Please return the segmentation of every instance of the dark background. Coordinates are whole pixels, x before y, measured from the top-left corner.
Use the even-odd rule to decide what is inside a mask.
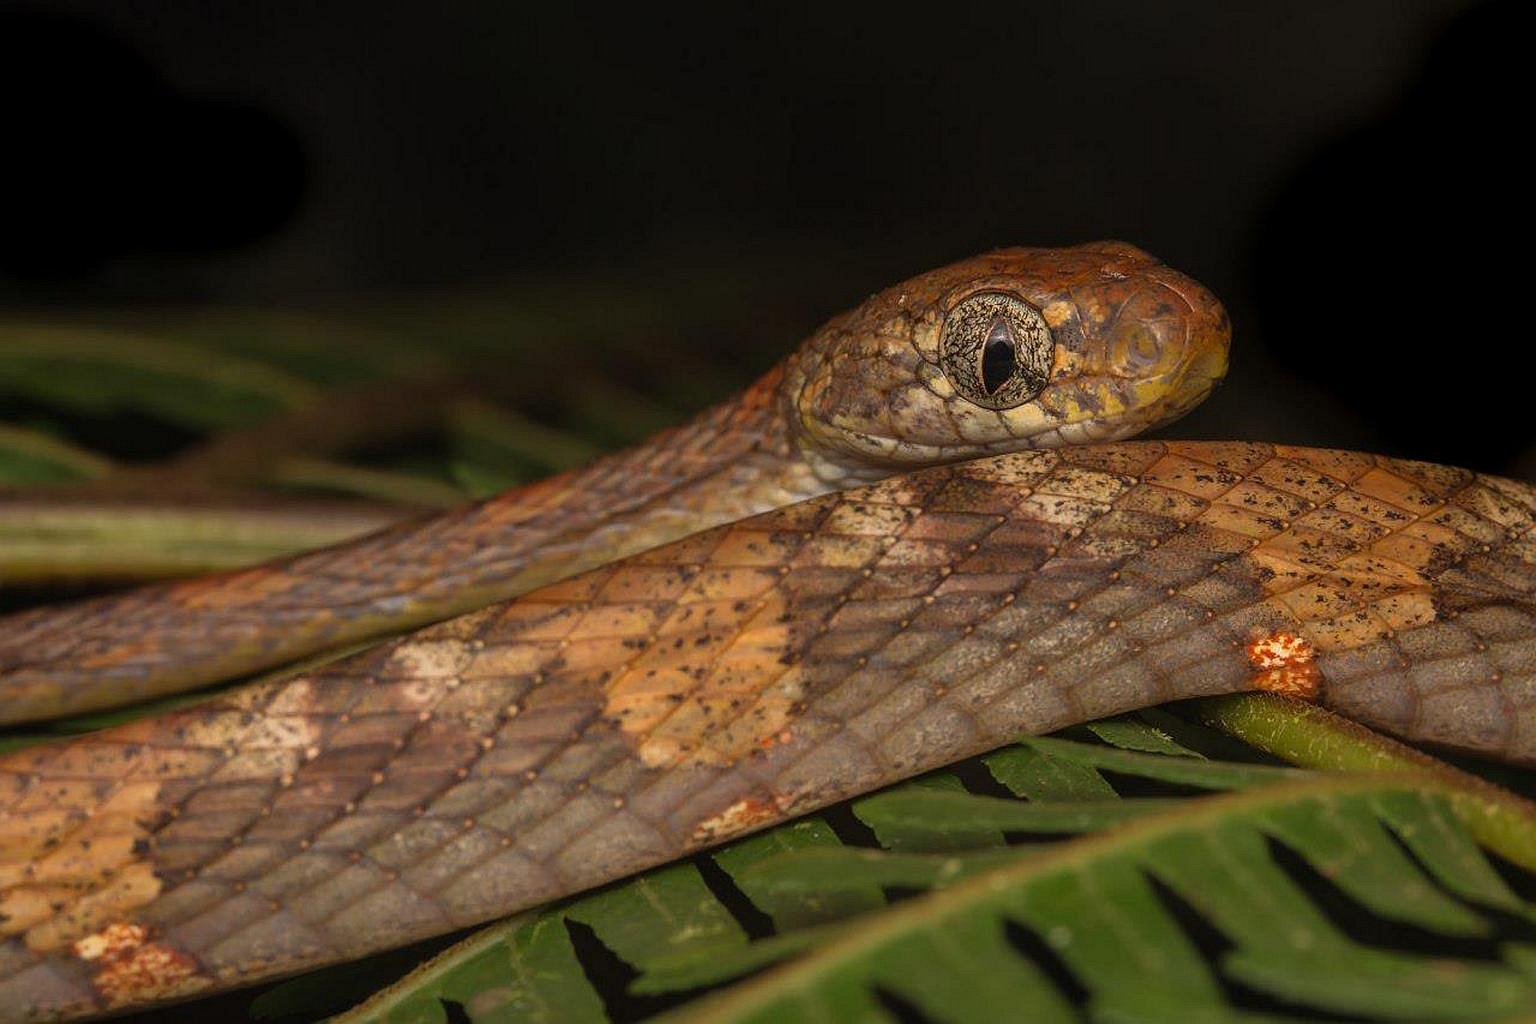
[[[0,309],[205,302],[298,306],[553,271],[620,278],[675,267],[657,297],[688,315],[691,274],[741,282],[742,304],[711,342],[723,349],[765,318],[790,325],[782,350],[823,317],[906,275],[993,246],[1125,237],[1204,281],[1228,302],[1237,328],[1232,382],[1176,432],[1354,446],[1535,476],[1524,273],[1516,246],[1528,177],[1515,149],[1527,123],[1515,82],[1529,60],[1513,2],[1358,0],[1349,3],[1045,2],[671,10],[648,4],[576,7],[479,2],[399,5],[347,2],[71,3],[0,7],[0,79],[6,184],[0,191]]]

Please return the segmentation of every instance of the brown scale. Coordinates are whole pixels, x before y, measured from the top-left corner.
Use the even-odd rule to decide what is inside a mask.
[[[289,680],[247,687],[188,710],[0,758],[0,1013],[16,1021],[134,1006],[349,958],[533,906],[1029,734],[1179,698],[1262,688],[1310,698],[1405,738],[1536,763],[1536,490],[1508,481],[1387,458],[1253,444],[1133,443],[1009,455],[904,475],[736,522],[590,571]]]

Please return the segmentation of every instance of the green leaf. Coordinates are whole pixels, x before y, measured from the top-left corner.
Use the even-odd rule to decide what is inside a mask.
[[[1166,727],[1135,716],[1122,716],[1084,724],[1084,729],[1111,746],[1150,753],[1202,757],[1199,753],[1179,743]]]
[[[88,479],[104,475],[112,469],[110,461],[86,450],[41,432],[0,424],[0,485],[36,485]]]
[[[854,803],[854,813],[877,834],[883,845],[896,850],[921,850],[974,849],[989,845],[990,835],[977,835],[999,831],[1043,834],[1092,832],[1119,825],[1138,817],[1176,806],[1178,802],[1158,799],[1102,799],[1095,801],[1051,801],[1032,803],[960,793],[923,792],[908,789],[888,792]]]
[[[1379,916],[1449,935],[1483,935],[1489,932],[1489,922],[1434,885],[1407,856],[1382,822],[1389,823],[1394,829],[1419,828],[1422,820],[1431,819],[1447,828],[1447,834],[1466,840],[1438,803],[1385,797],[1376,805],[1377,816],[1299,815],[1292,809],[1279,810],[1262,821],[1263,831],[1299,852],[1310,851],[1314,867],[1323,876]],[[1462,897],[1482,897],[1490,903],[1486,859],[1470,843],[1461,861],[1450,871],[1435,871],[1433,861],[1419,855],[1419,862],[1431,869],[1437,880]],[[1509,891],[1503,887],[1494,898],[1501,900]]]
[[[474,1021],[570,1022],[574,1024],[597,1024],[608,1021],[600,1000],[586,983],[562,917],[548,915],[531,921],[521,916],[486,929],[457,944],[334,1021],[358,1024],[449,1024],[445,1003],[457,1004]]]
[[[456,474],[480,475],[482,480],[493,481],[498,490],[519,482],[586,463],[601,453],[602,448],[572,433],[545,425],[511,410],[483,401],[467,400],[455,404],[450,413],[448,427]],[[519,467],[527,472],[519,474],[508,473],[508,467]]]
[[[1297,764],[1336,771],[1429,772],[1455,784],[1457,795],[1452,808],[1471,837],[1527,870],[1536,871],[1536,805],[1468,773],[1456,769],[1406,745],[1375,734],[1368,729],[1316,706],[1267,694],[1240,694],[1189,701],[1186,706],[1200,719],[1235,736],[1261,750]],[[1528,786],[1526,792],[1536,792],[1536,786]]]
[[[1112,799],[1118,794],[1094,768],[1067,757],[1053,755],[1049,750],[1027,745],[1022,745],[1003,750],[984,759],[986,767],[995,779],[1016,795],[1036,800],[1079,800]]]
[[[1100,742],[1033,738],[982,759],[996,776],[1030,795],[1028,801],[970,793],[957,773],[934,773],[849,804],[883,848],[849,847],[821,817],[806,818],[730,844],[712,855],[738,893],[772,922],[771,933],[748,940],[690,864],[660,869],[533,918],[537,922],[580,919],[637,972],[629,994],[653,997],[724,985],[665,1014],[683,1020],[888,1019],[892,999],[938,1021],[991,1021],[1004,1005],[1033,1020],[1073,1020],[1080,997],[1096,1021],[1279,1020],[1245,1012],[1227,1001],[1235,984],[1306,1011],[1422,1021],[1496,1019],[1536,1003],[1536,958],[1526,946],[1505,943],[1503,960],[1405,952],[1360,941],[1341,932],[1319,905],[1320,885],[1334,886],[1363,915],[1451,940],[1493,935],[1483,907],[1524,916],[1529,912],[1471,838],[1461,814],[1499,804],[1480,781],[1448,771],[1371,777],[1333,776],[1206,757],[1201,726],[1159,725],[1155,734],[1120,719],[1085,731]],[[1116,773],[1231,793],[1197,798],[1120,798],[1096,772],[1101,767]],[[448,964],[411,996],[423,1000],[463,991],[465,975]],[[604,983],[583,972],[566,976],[567,994],[579,1003],[595,998]],[[1184,914],[1193,912],[1227,947],[1208,951],[1189,931]],[[504,974],[481,982],[490,992],[519,991],[527,984]],[[1283,847],[1313,875],[1295,878],[1274,859]],[[1356,761],[1382,739],[1363,733],[1332,741],[1357,744]],[[1087,833],[1083,838],[1006,845],[997,839]],[[1318,719],[1313,743],[1334,736]]]
[[[447,507],[463,503],[468,495],[447,483],[424,475],[351,466],[329,460],[306,457],[292,457],[283,461],[272,475],[271,482],[288,487],[331,492],[395,503],[431,507]]]
[[[320,392],[310,382],[275,368],[228,354],[214,355],[196,348],[121,332],[42,325],[0,324],[0,391],[23,394],[68,409],[99,414],[121,409],[136,409],[190,428],[217,428],[249,423],[272,413],[316,400]]]
[[[704,997],[672,1016],[687,1021],[746,1021],[817,1015],[831,1019],[884,989],[950,1021],[988,1020],[1000,1003],[970,1001],[976,980],[962,970],[943,972],[959,983],[943,989],[945,1002],[932,1001],[932,971],[913,970],[947,941],[969,946],[973,962],[1022,959],[1005,935],[1010,922],[1026,927],[1055,954],[1088,993],[1088,1005],[1097,1020],[1230,1020],[1218,973],[1291,1002],[1322,1010],[1418,1020],[1484,1018],[1530,1006],[1536,995],[1532,980],[1507,965],[1411,955],[1361,946],[1335,930],[1300,888],[1276,867],[1266,851],[1261,823],[1276,814],[1374,816],[1378,799],[1387,794],[1423,795],[1445,801],[1458,794],[1441,780],[1325,776],[1192,801],[1179,809],[1006,864],[864,919],[797,961],[716,995]],[[1235,945],[1215,966],[1204,959],[1151,886],[1157,876]],[[1042,974],[1018,983],[1022,995],[1051,997],[1056,987]]]
[[[647,963],[645,973],[635,981],[630,990],[635,995],[654,995],[680,992],[730,981],[793,957],[825,941],[841,929],[834,927],[812,927],[778,934],[730,949],[721,950],[706,958],[688,955],[656,957]]]
[[[576,902],[566,911],[569,917],[588,925],[613,952],[633,966],[642,966],[652,958],[689,954],[707,956],[746,944],[748,938],[729,912],[716,900],[695,866],[684,862],[644,874],[628,885],[606,889]]]
[[[839,879],[841,884],[797,889],[774,884],[770,867],[785,855],[824,851],[836,855],[847,851],[831,828],[821,818],[804,819],[739,841],[713,854],[716,862],[731,876],[744,895],[782,931],[837,920],[879,908],[886,903],[880,884],[851,872]]]
[[[230,569],[350,539],[397,521],[405,510],[383,506],[332,502],[278,502],[249,499],[243,502],[188,504],[138,500],[53,499],[45,495],[19,495],[0,498],[0,584],[157,579]]]
[[[749,886],[774,898],[860,892],[870,887],[927,888],[943,885],[1018,856],[1017,850],[1007,848],[985,849],[963,853],[925,854],[863,849],[839,846],[791,852],[760,861],[742,870],[737,877],[744,889]]]
[[[1056,738],[1043,737],[1023,741],[1024,746],[1046,755],[1058,763],[1068,763],[1205,789],[1233,789],[1286,780],[1300,775],[1294,770],[1261,765],[1233,764],[1183,757],[1171,757],[1087,744]]]
[[[392,331],[362,326],[341,315],[249,308],[200,308],[103,317],[104,324],[183,346],[262,363],[321,384],[334,385],[432,372],[443,358],[428,345],[407,339]]]

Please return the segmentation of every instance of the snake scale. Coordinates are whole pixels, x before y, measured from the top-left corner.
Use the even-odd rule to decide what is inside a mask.
[[[30,612],[0,622],[0,703],[14,722],[175,691],[429,621],[437,623],[293,676],[236,688],[179,711],[0,757],[0,1021],[52,1020],[132,1010],[352,958],[536,905],[1030,734],[1178,698],[1263,688],[1315,700],[1397,735],[1524,763],[1536,760],[1536,490],[1508,480],[1379,456],[1251,443],[1120,441],[1192,408],[1224,374],[1229,330],[1222,306],[1199,285],[1123,242],[999,251],[913,278],[833,320],[743,395],[635,449],[478,505],[271,565]]]

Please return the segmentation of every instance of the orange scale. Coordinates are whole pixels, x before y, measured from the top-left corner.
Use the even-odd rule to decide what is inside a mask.
[[[836,535],[818,535],[807,540],[787,563],[792,566],[823,566],[835,568],[860,568],[878,561],[886,549],[881,538],[870,536]]]
[[[743,600],[753,600],[777,585],[779,576],[773,570],[757,568],[705,568],[698,573],[678,598],[679,604],[691,604],[703,602],[733,602]]]
[[[787,553],[797,547],[800,542],[799,538],[791,534],[744,528],[732,528],[712,552],[711,561],[714,565],[722,567],[775,567],[784,561]]]
[[[1195,498],[1214,500],[1226,493],[1240,478],[1236,473],[1194,459],[1179,453],[1175,445],[1170,445],[1169,453],[1148,468],[1144,476],[1148,483]]]
[[[626,564],[613,571],[596,595],[597,600],[613,603],[626,602],[640,602],[663,603],[674,600],[685,591],[692,575],[673,566]],[[515,609],[519,602],[509,606]]]
[[[496,624],[496,635],[501,638],[533,641],[562,639],[571,632],[579,618],[579,609],[570,605],[546,603],[541,592],[537,592],[520,601],[507,605]]]
[[[852,537],[882,538],[901,532],[918,514],[916,509],[902,505],[888,504],[870,501],[840,502],[827,514],[820,532]]]
[[[1326,506],[1389,528],[1398,528],[1412,519],[1412,515],[1393,505],[1354,491],[1344,491],[1330,499]]]
[[[1368,471],[1353,482],[1351,490],[1413,514],[1420,514],[1439,505],[1440,501],[1437,497],[1403,476],[1379,466]]]
[[[532,674],[544,669],[550,660],[559,653],[560,647],[554,641],[535,644],[522,643],[487,646],[476,653],[461,675],[465,682]]]
[[[1346,484],[1359,478],[1375,466],[1375,458],[1371,455],[1334,449],[1325,449],[1280,445],[1275,445],[1274,450],[1292,472],[1298,466],[1302,471],[1328,478],[1337,485]],[[1261,474],[1268,469],[1267,465],[1256,471]]]

